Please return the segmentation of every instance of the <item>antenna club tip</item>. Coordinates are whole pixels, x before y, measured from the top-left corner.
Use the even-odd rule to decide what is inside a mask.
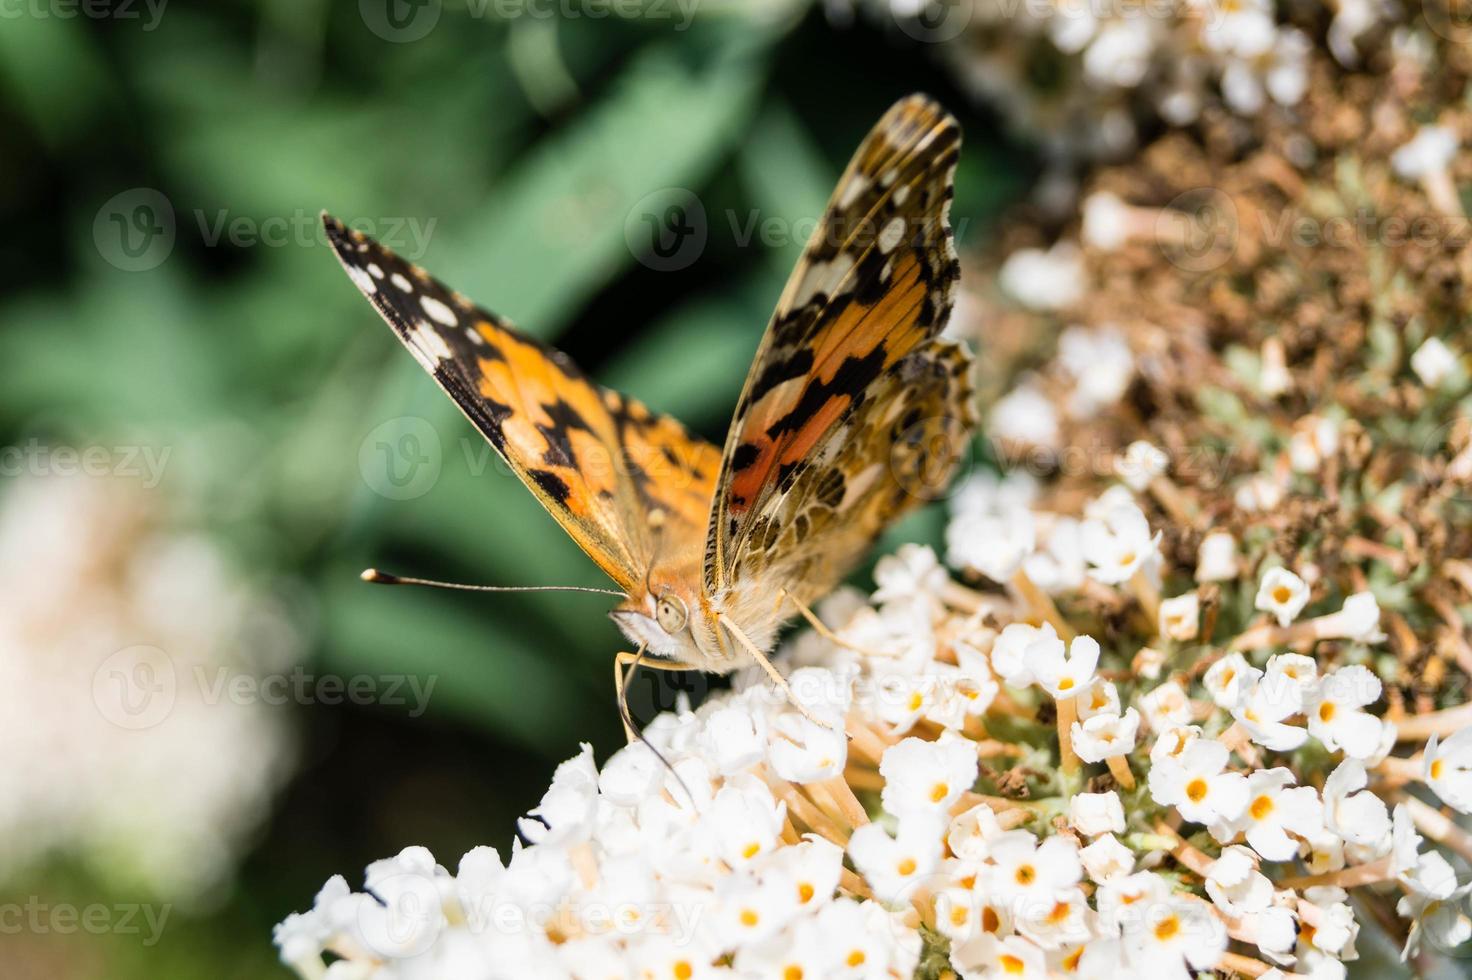
[[[395,577],[386,573],[381,572],[375,568],[367,568],[360,573],[360,579],[365,582],[372,583],[387,584],[391,584],[395,581]]]

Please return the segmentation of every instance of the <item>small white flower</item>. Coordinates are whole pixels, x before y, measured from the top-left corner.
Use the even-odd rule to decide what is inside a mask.
[[[1153,37],[1153,28],[1148,18],[1131,17],[1107,22],[1084,52],[1083,64],[1086,76],[1094,81],[1118,88],[1133,88],[1140,84],[1149,68],[1156,42]]]
[[[1462,728],[1443,742],[1434,734],[1429,740],[1424,753],[1424,779],[1442,801],[1462,813],[1472,813],[1472,728]]]
[[[1286,488],[1280,479],[1264,474],[1254,474],[1246,479],[1237,489],[1234,495],[1234,503],[1240,509],[1249,513],[1260,513],[1273,511],[1282,503]]]
[[[1375,850],[1379,849],[1388,841],[1392,828],[1390,816],[1385,804],[1374,794],[1365,790],[1368,780],[1364,763],[1351,758],[1343,761],[1328,777],[1323,788],[1324,825],[1346,842]]]
[[[1154,479],[1165,472],[1169,462],[1169,458],[1166,453],[1146,441],[1138,440],[1128,446],[1123,456],[1115,461],[1115,471],[1126,484],[1137,493],[1144,491]]]
[[[1076,702],[1079,717],[1086,720],[1097,715],[1119,715],[1121,711],[1121,704],[1117,688],[1112,682],[1096,677],[1086,690],[1077,695]]]
[[[711,842],[714,850],[730,867],[738,868],[748,865],[761,855],[769,853],[777,848],[786,813],[785,804],[775,800],[764,784],[756,780],[747,780],[738,783],[729,781],[718,790],[708,812],[702,822],[702,830]]]
[[[1455,372],[1458,366],[1458,359],[1451,349],[1437,337],[1430,337],[1415,351],[1410,360],[1411,368],[1428,388],[1437,388]]]
[[[1058,410],[1052,399],[1039,389],[1035,381],[1024,380],[996,402],[989,413],[987,430],[998,439],[1046,448],[1056,448],[1060,443]]]
[[[1250,665],[1242,654],[1233,652],[1214,663],[1207,671],[1203,678],[1203,686],[1218,706],[1230,710],[1240,705],[1248,692],[1262,675],[1262,671]]]
[[[946,844],[957,858],[965,862],[980,863],[986,859],[991,841],[1004,833],[993,810],[986,803],[980,803],[952,819],[946,834]]]
[[[1275,567],[1268,570],[1261,580],[1255,601],[1255,609],[1273,614],[1282,628],[1288,626],[1307,604],[1309,597],[1309,588],[1302,578],[1286,568]]]
[[[1381,612],[1373,592],[1364,591],[1348,596],[1339,612],[1320,617],[1315,620],[1316,636],[1323,639],[1345,639],[1368,643],[1379,642],[1385,638],[1379,629]]]
[[[554,772],[551,784],[537,807],[529,811],[529,816],[540,819],[519,819],[518,825],[524,837],[533,842],[562,840],[586,835],[597,804],[599,776],[590,744],[580,743],[580,754],[560,764]]]
[[[1299,852],[1298,842],[1288,836],[1288,830],[1304,838],[1311,838],[1322,830],[1324,823],[1324,808],[1314,787],[1295,787],[1296,777],[1290,769],[1280,768],[1253,771],[1247,775],[1247,805],[1236,820],[1211,828],[1218,841],[1229,842],[1242,833],[1254,850],[1267,861],[1291,861]]]
[[[1069,821],[1073,828],[1085,836],[1093,837],[1110,832],[1123,833],[1125,829],[1125,821],[1122,803],[1117,793],[1077,793],[1069,800]]]
[[[1199,726],[1189,725],[1178,725],[1161,730],[1150,752],[1152,766],[1159,765],[1165,760],[1179,760],[1184,751],[1195,741],[1203,737],[1203,731]]]
[[[1348,894],[1340,887],[1316,886],[1304,890],[1304,899],[1319,908],[1317,924],[1312,937],[1313,946],[1339,960],[1354,960],[1358,955],[1353,946],[1360,930],[1353,910],[1347,903]]]
[[[1082,692],[1092,683],[1100,654],[1100,647],[1096,640],[1086,635],[1079,635],[1072,640],[1065,655],[1063,641],[1055,636],[1042,636],[1027,648],[1025,655],[1032,663],[1037,682],[1056,698],[1073,697]]]
[[[1083,296],[1086,286],[1086,275],[1081,256],[1076,245],[1062,240],[1048,250],[1025,248],[1012,253],[1004,262],[999,273],[999,282],[1003,290],[1027,308],[1038,310],[1055,310],[1071,305]]]
[[[1007,583],[1036,547],[1035,527],[1031,511],[1021,508],[1016,508],[1006,513],[980,513],[968,510],[957,514],[948,524],[946,530],[947,560],[952,566],[974,570],[997,582]]]
[[[1073,517],[1044,515],[1046,522],[1043,526],[1041,547],[1034,550],[1023,563],[1023,571],[1034,584],[1051,594],[1076,590],[1083,584],[1088,566],[1083,556],[1080,533],[1081,523]]]
[[[911,600],[919,598],[929,601],[934,599],[944,587],[949,577],[931,548],[906,542],[894,554],[882,556],[875,566],[873,575],[877,588],[872,597],[875,602],[882,603],[899,600]]]
[[[1090,195],[1084,202],[1082,209],[1082,222],[1081,235],[1084,241],[1104,251],[1114,251],[1127,242],[1130,236],[1132,209],[1115,194],[1105,191],[1099,191]]]
[[[1225,927],[1206,904],[1173,897],[1149,906],[1146,919],[1123,931],[1123,938],[1129,950],[1130,961],[1142,975],[1154,977],[1189,977],[1185,964],[1196,970],[1208,970],[1218,963],[1226,949],[1227,939]]]
[[[1339,432],[1337,423],[1330,419],[1314,416],[1307,416],[1296,421],[1289,441],[1288,452],[1290,463],[1296,473],[1315,473],[1325,461],[1337,452],[1339,444]]]
[[[880,797],[885,811],[902,818],[913,814],[943,816],[977,780],[978,762],[974,743],[962,737],[943,737],[935,742],[909,737],[886,749],[880,764],[880,774],[886,781]]]
[[[1321,679],[1317,687],[1306,696],[1304,706],[1309,732],[1332,751],[1341,750],[1352,758],[1369,759],[1380,749],[1383,726],[1380,719],[1360,709],[1380,699],[1382,686],[1378,677],[1363,665],[1350,665],[1339,669]]]
[[[1090,879],[1096,883],[1102,883],[1114,877],[1132,874],[1134,866],[1134,852],[1120,843],[1111,833],[1105,833],[1088,845],[1080,850],[1079,854],[1082,864]]]
[[[880,824],[870,823],[856,828],[850,839],[847,850],[856,867],[874,889],[875,896],[891,904],[909,899],[915,888],[923,885],[939,866],[942,846],[939,828],[934,818],[913,816],[900,820],[896,836],[892,838]]]
[[[749,705],[736,701],[723,704],[705,716],[704,724],[697,741],[717,772],[723,776],[742,771],[765,758],[767,739],[766,721],[762,714],[753,710]],[[606,782],[610,759],[602,778]]]
[[[1076,382],[1068,401],[1069,413],[1078,418],[1090,418],[1104,407],[1114,404],[1123,396],[1135,374],[1135,357],[1123,335],[1112,326],[1095,329],[1072,326],[1059,335],[1058,363]]]
[[[1196,639],[1199,633],[1199,624],[1200,612],[1198,595],[1194,592],[1190,592],[1164,600],[1160,603],[1158,630],[1164,636],[1177,641],[1188,641]]]
[[[1393,153],[1391,160],[1392,167],[1397,175],[1406,180],[1416,181],[1447,168],[1457,153],[1458,145],[1456,134],[1448,127],[1436,125],[1422,125],[1412,139]]]
[[[991,666],[1009,686],[1020,688],[1030,686],[1035,680],[1035,665],[1029,658],[1028,651],[1036,644],[1045,640],[1061,643],[1052,625],[1045,623],[1040,627],[1022,623],[1013,623],[1006,626],[998,636],[991,651]]]
[[[1198,562],[1195,577],[1200,582],[1230,581],[1238,576],[1238,562],[1236,541],[1230,533],[1223,531],[1214,531],[1206,535],[1202,540],[1198,554]]]
[[[1161,684],[1139,698],[1139,707],[1149,727],[1156,732],[1164,732],[1170,729],[1188,725],[1192,720],[1192,711],[1190,701],[1184,689],[1174,679]]]
[[[1068,838],[1061,836],[1048,837],[1040,845],[1030,832],[1015,830],[1006,832],[991,841],[989,855],[992,862],[986,869],[986,883],[989,889],[1006,902],[1015,903],[1035,902],[1051,903],[1058,894],[1077,885],[1082,875],[1077,846]]]
[[[1266,910],[1271,903],[1274,889],[1269,879],[1257,870],[1257,856],[1249,849],[1238,846],[1230,846],[1223,849],[1219,858],[1209,866],[1205,883],[1206,890],[1213,902],[1232,918]]]
[[[1151,768],[1148,779],[1150,792],[1156,803],[1175,807],[1184,819],[1208,825],[1237,819],[1247,802],[1247,781],[1241,774],[1225,771],[1231,752],[1220,742],[1202,738],[1195,740],[1176,758],[1165,758]]]
[[[1147,519],[1137,506],[1131,504],[1111,509],[1103,519],[1089,519],[1083,523],[1080,534],[1084,556],[1090,566],[1090,574],[1100,582],[1117,585],[1126,581],[1156,556],[1161,535],[1158,531],[1152,535]]]
[[[1109,758],[1127,755],[1135,748],[1140,720],[1139,713],[1133,708],[1128,708],[1124,715],[1099,714],[1089,718],[1082,723],[1074,722],[1071,731],[1073,748],[1082,761],[1092,763],[1101,762]]]
[[[1297,715],[1301,708],[1303,695],[1296,683],[1285,679],[1273,670],[1274,664],[1270,660],[1268,672],[1260,677],[1250,676],[1237,704],[1231,710],[1234,719],[1244,727],[1253,742],[1275,751],[1284,752],[1295,750],[1308,739],[1308,731],[1300,726],[1287,723],[1286,719]]]
[[[768,757],[774,771],[780,778],[802,784],[824,780],[841,774],[847,759],[847,738],[841,727],[816,724],[795,711],[783,711],[772,719],[769,725]]]

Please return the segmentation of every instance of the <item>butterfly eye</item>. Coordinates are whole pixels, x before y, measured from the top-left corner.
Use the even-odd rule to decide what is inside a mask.
[[[688,614],[685,603],[679,598],[675,596],[667,596],[660,599],[656,607],[656,617],[659,625],[667,633],[672,634],[682,631],[686,626]]]

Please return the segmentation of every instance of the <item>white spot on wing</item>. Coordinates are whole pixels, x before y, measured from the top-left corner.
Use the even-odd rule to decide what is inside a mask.
[[[362,267],[355,265],[347,265],[346,269],[349,276],[362,292],[369,295],[377,293],[377,284],[373,279]]]
[[[466,327],[465,334],[472,344],[479,345],[484,345],[485,341],[479,332],[473,327]]]
[[[434,371],[439,362],[450,359],[452,352],[446,340],[435,328],[425,321],[418,321],[409,332],[410,349],[428,370]]]
[[[881,253],[886,255],[898,245],[904,236],[905,222],[903,218],[897,216],[887,223],[880,233],[877,239],[877,245]]]
[[[421,297],[421,304],[427,314],[434,320],[443,325],[452,327],[458,325],[458,317],[451,308],[441,301],[433,297],[426,295]]]
[[[370,263],[366,266],[368,271],[375,279],[382,280],[385,274],[380,266],[376,263]]]
[[[393,285],[403,292],[408,293],[413,292],[413,287],[410,281],[402,274],[396,272],[389,278]]]
[[[909,184],[898,186],[893,192],[892,196],[895,206],[903,206],[909,195],[911,188]]]
[[[840,210],[847,210],[870,185],[870,181],[862,175],[856,174],[842,188],[837,203]]]

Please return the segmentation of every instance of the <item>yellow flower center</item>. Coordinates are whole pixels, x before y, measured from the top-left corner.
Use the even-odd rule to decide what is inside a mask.
[[[749,928],[754,927],[759,923],[760,919],[759,915],[754,909],[746,908],[741,910],[739,916],[739,920],[742,925]]]
[[[847,965],[851,967],[858,967],[864,964],[866,960],[866,954],[861,950],[856,949],[851,951],[846,960]]]
[[[742,852],[742,856],[747,859],[755,857],[760,851],[760,845],[757,841],[746,844]]]
[[[1274,808],[1274,804],[1271,798],[1265,794],[1255,799],[1251,804],[1249,810],[1253,819],[1261,821],[1271,814]]]
[[[693,967],[690,962],[681,960],[674,965],[672,972],[675,980],[689,980],[693,975]]]
[[[1154,933],[1157,939],[1162,942],[1167,942],[1180,932],[1180,921],[1173,915],[1164,919],[1155,926]]]
[[[903,858],[898,864],[896,869],[901,876],[908,876],[914,873],[917,867],[916,861],[912,858]]]
[[[1320,720],[1327,723],[1332,720],[1336,712],[1336,705],[1332,702],[1326,701],[1319,704],[1318,713]]]
[[[1004,954],[999,958],[999,962],[1004,972],[1014,975],[1022,975],[1025,971],[1025,963],[1019,958],[1008,954]]]
[[[1275,602],[1281,604],[1286,604],[1292,597],[1292,590],[1286,586],[1280,585],[1273,590],[1272,597]]]
[[[930,794],[931,801],[937,803],[941,802],[949,793],[949,788],[947,784],[943,782],[938,782],[933,787]]]
[[[1035,879],[1036,875],[1035,869],[1030,865],[1021,865],[1016,869],[1014,877],[1017,883],[1024,886],[1031,885]]]
[[[1436,759],[1431,764],[1429,768],[1429,774],[1431,779],[1436,780],[1440,780],[1444,767],[1444,760],[1440,759]]]
[[[1189,782],[1186,787],[1186,796],[1194,803],[1199,803],[1208,795],[1208,783],[1203,779],[1198,777]]]

